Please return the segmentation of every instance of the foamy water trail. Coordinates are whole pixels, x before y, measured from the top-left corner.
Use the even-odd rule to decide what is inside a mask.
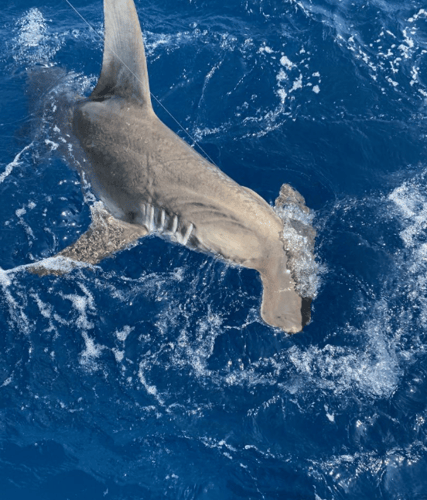
[[[26,146],[17,154],[12,162],[7,165],[4,171],[0,175],[0,184],[3,183],[6,178],[11,174],[15,167],[19,166],[20,164],[21,156],[33,146],[34,142],[32,142]]]

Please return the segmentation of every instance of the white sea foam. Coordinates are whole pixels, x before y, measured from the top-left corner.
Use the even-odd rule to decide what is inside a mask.
[[[123,361],[124,357],[124,351],[114,348],[113,347],[112,351],[115,357],[117,363],[121,363]]]
[[[8,287],[11,283],[11,279],[8,277],[8,273],[1,268],[0,269],[0,283],[4,288]]]
[[[162,397],[158,393],[157,387],[155,385],[148,383],[146,379],[145,372],[148,366],[149,360],[145,359],[139,363],[138,376],[140,382],[148,394],[154,397],[160,406],[164,406],[164,401]]]
[[[403,184],[394,190],[388,197],[395,205],[401,218],[406,222],[405,226],[400,233],[402,240],[407,248],[413,248],[419,244],[419,239],[424,235],[427,222],[427,198],[424,186],[409,182]]]
[[[30,143],[30,144],[26,146],[17,154],[12,162],[7,165],[5,169],[0,175],[0,184],[4,182],[4,181],[12,172],[14,168],[20,165],[21,156],[33,146],[33,142]]]
[[[34,293],[32,296],[36,302],[40,312],[42,316],[48,319],[52,317],[53,308],[51,305],[44,303],[39,296],[39,295]]]
[[[90,329],[95,328],[93,322],[89,321],[88,316],[89,313],[95,313],[96,311],[93,296],[86,288],[83,284],[80,284],[80,288],[84,291],[84,296],[75,294],[61,294],[63,298],[69,300],[72,304],[74,308],[78,315],[75,321],[76,326],[84,332]]]
[[[85,344],[84,350],[80,353],[80,357],[79,362],[85,369],[90,371],[100,369],[97,360],[100,358],[105,346],[96,343],[94,339],[90,337],[86,331],[82,331],[82,336],[84,340]]]
[[[293,69],[295,66],[296,65],[292,62],[290,60],[287,56],[283,55],[282,56],[280,60],[280,64],[285,67],[289,70]]]
[[[193,131],[193,138],[197,141],[201,141],[204,137],[220,135],[221,134],[225,134],[226,130],[226,126],[222,126],[220,127],[216,127],[212,128],[204,127],[205,128],[196,127]]]
[[[377,26],[377,34],[373,35],[371,43],[354,31],[354,27],[342,22],[333,25],[337,32],[336,41],[341,46],[352,52],[352,57],[367,68],[369,76],[376,82],[384,82],[384,86],[401,93],[400,87],[408,83],[412,86],[416,86],[419,93],[425,90],[425,85],[417,76],[421,56],[425,54],[423,39],[418,37],[418,28],[415,24],[419,18],[424,16],[425,10],[421,9],[418,14],[403,22],[399,30],[394,26],[384,30],[384,23]],[[386,88],[383,88],[383,93],[387,92]]]
[[[424,9],[420,9],[416,15],[408,19],[408,22],[413,23],[419,19],[419,18],[423,17],[427,17],[427,11]]]
[[[192,31],[183,31],[175,33],[154,33],[147,30],[144,31],[145,44],[147,56],[152,60],[155,60],[159,58],[161,53],[169,53],[177,50],[187,44],[194,44],[199,38],[204,40],[208,38],[209,34],[207,30],[202,31],[196,28]]]
[[[302,47],[299,51],[291,56],[280,52],[280,59],[276,58],[276,51],[258,51],[275,73],[277,85],[272,90],[280,100],[267,110],[264,108],[259,109],[255,115],[247,116],[243,119],[243,125],[249,125],[252,123],[257,123],[261,130],[256,132],[249,132],[249,136],[261,137],[281,127],[284,121],[292,116],[292,111],[294,104],[304,94],[299,94],[309,87],[317,95],[320,90],[319,85],[321,81],[320,73],[311,69],[312,55]]]
[[[76,261],[66,258],[60,256],[56,256],[43,259],[35,263],[28,264],[16,267],[7,271],[9,273],[14,273],[22,271],[28,268],[34,268],[35,271],[40,270],[46,270],[51,271],[58,274],[65,274],[70,272],[76,268],[83,268],[87,267],[92,268],[95,266],[82,262]]]
[[[116,331],[115,334],[117,338],[120,342],[125,342],[130,333],[136,328],[125,325],[120,331]]]
[[[0,284],[3,290],[3,299],[5,302],[9,312],[9,323],[12,329],[14,329],[18,332],[28,334],[30,331],[30,322],[25,312],[27,301],[25,294],[26,291],[17,293],[15,298],[13,294],[13,284],[12,279],[9,278],[8,273],[0,268]]]
[[[0,387],[4,387],[9,386],[13,379],[11,378],[13,377],[10,377],[6,378],[4,382],[0,385]]]
[[[258,52],[265,52],[269,54],[275,53],[274,52],[274,50],[268,46],[264,44],[259,48]]]
[[[342,394],[352,390],[358,390],[366,395],[373,397],[386,397],[392,394],[398,384],[401,374],[397,357],[394,346],[387,343],[386,338],[387,328],[383,323],[386,315],[383,308],[376,306],[376,312],[381,319],[368,319],[359,334],[369,336],[368,346],[364,351],[350,347],[340,347],[328,345],[320,349],[314,346],[304,350],[294,346],[287,353],[298,374],[304,378],[306,384],[316,387],[329,390],[336,394]],[[341,336],[352,335],[356,332],[350,327],[341,332]]]
[[[22,64],[49,64],[52,59],[61,47],[63,43],[63,36],[48,33],[48,22],[44,17],[41,11],[36,8],[30,8],[17,23],[17,32],[12,41],[12,51],[15,61]]]

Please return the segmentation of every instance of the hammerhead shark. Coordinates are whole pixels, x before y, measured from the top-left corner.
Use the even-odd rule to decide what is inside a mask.
[[[86,156],[84,173],[104,208],[92,209],[92,224],[77,241],[56,255],[66,260],[70,270],[78,263],[96,264],[113,253],[125,248],[140,238],[153,233],[196,250],[213,254],[231,263],[259,271],[263,286],[261,316],[266,323],[290,333],[300,332],[310,319],[311,297],[303,297],[298,291],[292,255],[292,242],[283,238],[284,223],[272,206],[250,189],[241,186],[196,151],[159,120],[152,107],[142,33],[133,0],[104,0],[105,31],[102,69],[97,85],[89,97],[74,104],[70,118],[72,130]],[[292,203],[307,212],[302,196],[287,185],[283,185],[276,203],[276,209]],[[34,270],[41,275],[54,273],[40,263]],[[314,244],[314,230],[310,227],[307,234]]]

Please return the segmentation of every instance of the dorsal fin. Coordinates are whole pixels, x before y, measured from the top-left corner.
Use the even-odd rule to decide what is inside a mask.
[[[92,93],[91,98],[96,99],[114,96],[118,96],[130,99],[135,99],[145,106],[151,107],[151,103],[145,54],[141,29],[135,5],[133,0],[104,0],[104,12],[105,24],[103,60],[101,74],[97,85]]]

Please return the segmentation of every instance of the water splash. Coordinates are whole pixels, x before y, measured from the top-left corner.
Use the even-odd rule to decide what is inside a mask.
[[[283,236],[284,248],[287,254],[289,268],[293,274],[296,284],[296,289],[302,297],[306,297],[315,298],[319,287],[319,266],[315,259],[314,246],[316,232],[313,226],[314,214],[306,207],[304,198],[297,192],[288,185],[282,185],[279,198],[277,198],[274,210],[284,223]]]
[[[55,34],[50,34],[48,28],[48,22],[45,18],[40,10],[36,8],[31,8],[16,23],[17,28],[17,32],[11,43],[11,45],[14,61],[20,64],[28,64],[32,65],[36,64],[49,65],[56,54],[60,49],[64,43],[63,36]]]

